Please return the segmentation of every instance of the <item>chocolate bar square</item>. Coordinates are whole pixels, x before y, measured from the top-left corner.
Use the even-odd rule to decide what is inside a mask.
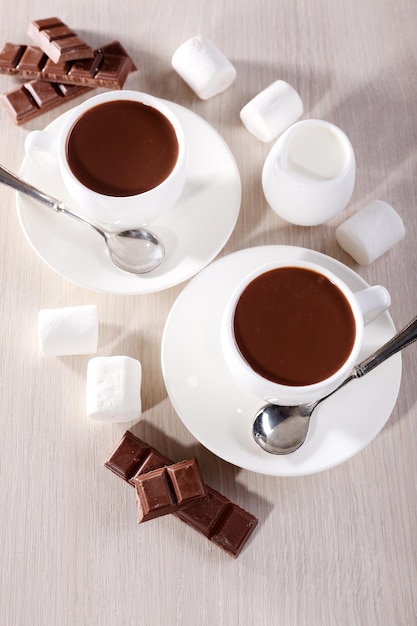
[[[137,512],[137,523],[178,511],[186,507],[208,500],[208,492],[203,479],[196,459],[191,459],[160,468],[135,477]]]
[[[89,58],[94,57],[94,50],[87,44],[83,40],[58,18],[53,17],[34,21],[29,25],[28,32],[29,37],[42,49],[45,54],[55,62]]]

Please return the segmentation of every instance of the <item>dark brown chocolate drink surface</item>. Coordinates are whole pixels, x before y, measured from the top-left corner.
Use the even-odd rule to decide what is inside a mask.
[[[82,115],[72,128],[67,144],[67,161],[74,175],[85,186],[101,194],[115,196],[133,196],[147,191],[157,186],[167,178],[173,169],[177,160],[179,147],[175,131],[170,121],[156,109],[143,103],[127,100],[118,100],[97,105]]]
[[[243,292],[236,306],[234,318],[234,332],[237,345],[243,357],[258,374],[274,382],[291,386],[312,384],[327,378],[338,370],[351,352],[355,336],[355,322],[351,308],[346,298],[337,286],[321,274],[308,269],[293,267],[285,267],[268,271],[252,281]]]

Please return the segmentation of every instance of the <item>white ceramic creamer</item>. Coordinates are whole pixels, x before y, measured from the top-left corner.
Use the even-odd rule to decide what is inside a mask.
[[[355,181],[356,167],[353,149],[349,139],[342,130],[327,121],[311,119],[299,122],[291,126],[280,136],[268,155],[263,168],[262,183],[265,196],[272,209],[281,217],[289,222],[300,225],[309,226],[320,224],[332,218],[347,206],[352,194]]]

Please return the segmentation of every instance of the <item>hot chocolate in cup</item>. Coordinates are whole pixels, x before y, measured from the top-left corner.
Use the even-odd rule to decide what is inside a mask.
[[[221,330],[222,352],[232,374],[240,385],[265,401],[288,406],[316,401],[336,389],[348,376],[359,359],[364,335],[364,325],[390,306],[390,297],[385,287],[376,285],[355,293],[337,276],[319,265],[301,260],[290,260],[263,265],[252,272],[237,286],[230,298],[223,315]]]
[[[176,115],[164,102],[148,94],[129,90],[102,93],[85,101],[70,112],[57,133],[47,131],[33,131],[27,136],[25,147],[28,154],[37,162],[42,163],[42,153],[46,151],[54,155],[64,184],[75,204],[74,209],[93,223],[108,230],[120,230],[144,226],[153,222],[175,205],[184,187],[186,178],[186,144],[183,129]]]

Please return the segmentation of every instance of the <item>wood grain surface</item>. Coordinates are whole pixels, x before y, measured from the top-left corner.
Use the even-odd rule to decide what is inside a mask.
[[[405,626],[417,625],[417,354],[415,346],[404,352],[401,391],[388,423],[370,445],[343,465],[311,476],[286,478],[259,475],[225,462],[203,447],[185,428],[168,399],[160,365],[161,338],[166,318],[184,284],[150,295],[118,296],[91,291],[66,281],[41,260],[26,241],[17,216],[15,191],[0,187],[0,335],[1,339],[0,446],[0,623],[6,626]],[[320,251],[348,265],[368,282],[386,285],[392,296],[391,317],[398,328],[417,314],[417,221],[416,217],[417,183],[417,5],[415,0],[233,0],[75,1],[59,6],[47,0],[21,0],[13,6],[3,1],[0,24],[1,42],[29,43],[26,33],[30,21],[57,15],[94,47],[119,38],[139,68],[125,85],[183,105],[201,116],[221,134],[234,154],[242,180],[242,205],[236,228],[219,256],[259,244],[288,244]],[[177,460],[196,455],[208,483],[260,518],[258,527],[239,558],[234,560],[171,515],[137,527],[133,491],[102,466],[126,428],[121,424],[92,423],[85,416],[85,378],[88,356],[41,358],[36,334],[39,309],[96,303],[100,321],[99,355],[125,354],[139,359],[143,367],[142,399],[144,418],[131,431]],[[261,169],[272,144],[259,143],[241,124],[238,113],[245,103],[277,78],[290,82],[303,98],[305,118],[323,118],[340,126],[351,140],[357,158],[357,179],[352,200],[342,214],[322,226],[303,228],[285,223],[270,210],[261,191]],[[406,238],[370,266],[360,267],[336,244],[335,228],[348,217],[376,197],[391,204],[405,221]],[[201,101],[171,68],[171,55],[181,43],[199,33],[213,40],[237,69],[237,80],[221,95]],[[0,109],[0,163],[17,173],[21,166],[27,132],[43,128],[64,111],[63,106],[19,127]],[[16,78],[0,76],[2,93],[17,85]]]

